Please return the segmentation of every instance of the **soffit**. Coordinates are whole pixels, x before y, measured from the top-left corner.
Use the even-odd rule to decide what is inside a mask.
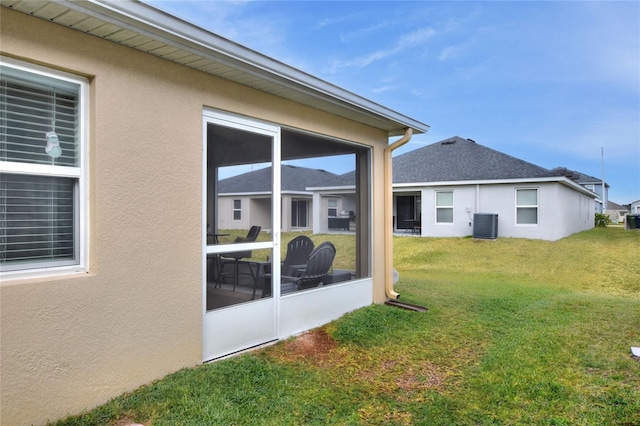
[[[416,134],[426,132],[429,126],[287,65],[196,26],[139,1],[108,1],[88,0],[84,1],[2,0],[2,6],[21,12],[148,53],[176,63],[324,111],[386,131],[391,136],[402,135],[405,128],[412,128]]]

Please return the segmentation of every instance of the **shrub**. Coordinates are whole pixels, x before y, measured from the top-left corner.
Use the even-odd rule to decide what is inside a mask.
[[[602,213],[596,213],[595,216],[595,226],[598,227],[605,227],[611,223],[610,217],[606,214]]]

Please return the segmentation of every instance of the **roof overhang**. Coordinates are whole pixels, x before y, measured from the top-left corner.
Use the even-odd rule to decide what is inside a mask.
[[[534,185],[542,183],[557,183],[571,188],[579,192],[592,198],[596,198],[597,194],[572,180],[562,176],[553,176],[549,177],[525,178],[482,180],[441,181],[406,183],[393,183],[393,189],[411,189],[425,187],[440,187],[447,186],[451,187],[456,186],[481,185],[509,184],[530,185]]]
[[[420,122],[248,48],[137,0],[34,1],[30,0],[2,0],[2,6],[51,22],[105,39],[219,77],[376,128],[386,131],[389,136],[403,135],[405,128],[411,128],[416,133],[428,132],[429,126]]]

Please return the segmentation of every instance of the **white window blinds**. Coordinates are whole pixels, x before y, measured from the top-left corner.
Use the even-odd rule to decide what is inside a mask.
[[[0,261],[21,264],[34,261],[45,262],[60,260],[73,260],[75,256],[74,179],[67,178],[1,174],[0,179],[0,222],[2,226],[0,237]]]
[[[2,67],[0,82],[0,117],[2,128],[2,134],[0,138],[0,160],[41,164],[78,167],[78,84],[73,87],[70,83],[43,76],[32,79],[27,78],[32,74],[20,75],[18,70]],[[45,151],[46,135],[48,131],[55,131],[59,139],[62,155],[54,160]]]
[[[3,66],[0,66],[0,272],[35,269],[78,264],[79,260],[79,184],[82,173],[80,167],[80,84],[35,72],[30,72],[22,67]],[[59,156],[50,155],[48,132],[54,132],[61,151]]]

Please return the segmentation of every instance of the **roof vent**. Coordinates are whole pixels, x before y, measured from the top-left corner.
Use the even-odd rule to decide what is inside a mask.
[[[455,139],[450,139],[452,140],[449,140],[441,142],[442,145],[449,145],[457,143]]]
[[[476,143],[475,140],[468,138],[467,139],[467,140],[473,143]]]

